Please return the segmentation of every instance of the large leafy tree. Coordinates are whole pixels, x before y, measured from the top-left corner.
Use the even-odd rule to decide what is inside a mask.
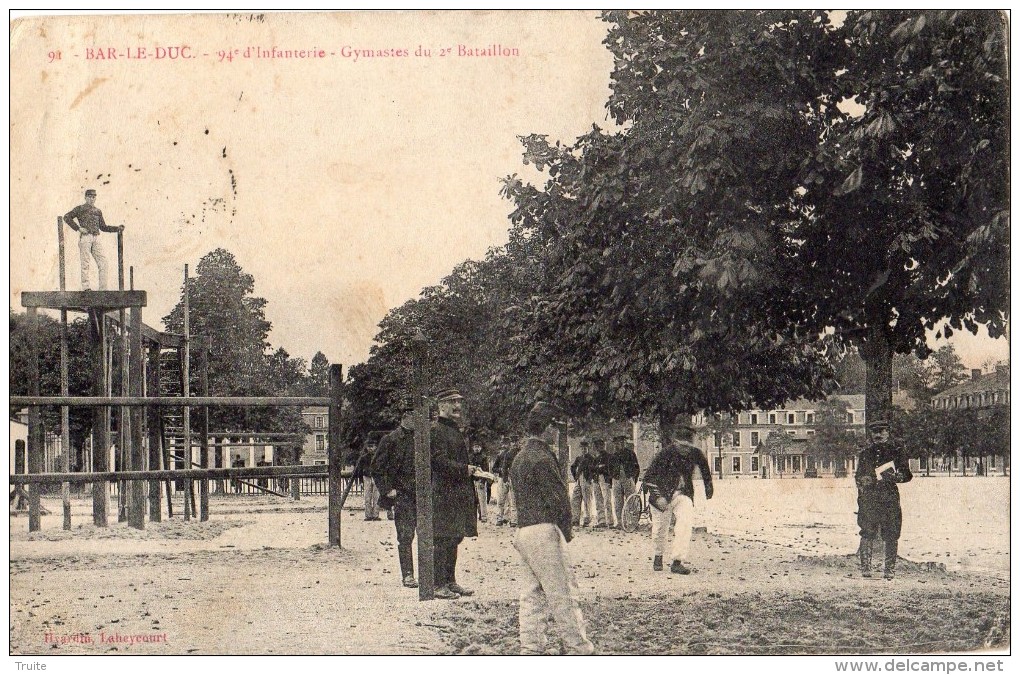
[[[304,380],[306,367],[303,360],[294,360],[282,349],[270,355],[269,334],[272,325],[265,317],[266,299],[253,295],[256,281],[240,267],[232,253],[216,248],[199,261],[189,285],[189,328],[191,335],[211,337],[211,351],[209,361],[209,390],[211,396],[241,396],[302,395],[306,386]],[[295,410],[275,409],[222,408],[210,408],[210,424],[213,429],[235,431],[300,431],[299,415]],[[183,333],[184,292],[182,288],[181,300],[163,320],[168,331]],[[192,394],[197,393],[198,360],[193,348],[191,362]]]
[[[1005,34],[1001,15],[985,12],[849,12],[841,23],[825,12],[787,11],[730,12],[607,12],[611,27],[605,42],[616,58],[608,109],[620,128],[608,132],[596,129],[566,147],[536,135],[525,139],[525,161],[547,171],[548,181],[541,189],[509,177],[505,191],[518,207],[511,217],[519,231],[542,242],[547,278],[522,320],[521,360],[546,366],[559,393],[613,409],[733,409],[823,393],[834,386],[821,354],[857,346],[867,365],[867,407],[869,418],[886,416],[891,403],[891,365],[893,352],[927,352],[926,334],[986,325],[992,337],[1004,333],[1008,309],[1008,142]]]
[[[46,314],[38,313],[34,330],[24,313],[9,312],[9,338],[10,394],[15,395],[28,395],[30,391],[28,357],[31,340],[35,340],[39,356],[40,394],[46,396],[60,396],[60,323]],[[69,349],[68,362],[69,395],[92,396],[92,365],[90,359],[88,320],[82,317],[68,322]],[[72,453],[70,467],[75,468],[81,467],[81,450],[92,426],[92,410],[85,408],[70,408],[69,413],[69,430]],[[61,416],[59,407],[43,407],[42,420],[46,430],[61,434]],[[13,416],[17,411],[13,408],[9,411]]]

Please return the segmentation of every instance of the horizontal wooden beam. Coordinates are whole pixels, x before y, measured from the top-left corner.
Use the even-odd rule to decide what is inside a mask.
[[[101,397],[72,396],[11,396],[8,404],[15,406],[57,406],[84,407],[127,406],[180,407],[215,406],[246,407],[305,406],[322,405],[329,400],[328,397],[144,397],[119,396]]]
[[[28,308],[42,308],[72,310],[105,309],[116,309],[146,306],[147,298],[145,291],[119,291],[22,291],[22,306]]]
[[[259,467],[133,471],[114,471],[87,473],[46,473],[10,475],[10,481],[12,485],[69,483],[74,484],[136,480],[189,480],[245,478],[300,477],[326,477],[328,473],[328,465],[289,465],[287,466]]]

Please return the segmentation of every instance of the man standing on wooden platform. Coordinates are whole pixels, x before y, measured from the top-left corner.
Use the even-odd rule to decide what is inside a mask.
[[[473,590],[468,590],[457,583],[455,570],[459,545],[464,538],[477,536],[477,523],[473,476],[479,469],[470,463],[466,440],[461,431],[463,398],[457,389],[448,389],[438,393],[439,417],[431,429],[432,500],[434,531],[434,553],[435,597],[441,599],[454,599],[475,594]]]
[[[100,236],[101,232],[123,232],[124,226],[107,226],[102,213],[95,205],[97,194],[93,188],[85,191],[85,203],[76,207],[63,216],[64,223],[81,234],[79,242],[82,290],[91,290],[90,271],[90,257],[94,258],[98,269],[98,291],[106,290],[107,261],[101,245]]]

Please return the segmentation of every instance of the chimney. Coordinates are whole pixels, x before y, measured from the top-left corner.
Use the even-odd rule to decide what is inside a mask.
[[[971,369],[972,376],[972,381],[976,381],[980,379],[982,375],[982,370],[979,368],[975,369]]]

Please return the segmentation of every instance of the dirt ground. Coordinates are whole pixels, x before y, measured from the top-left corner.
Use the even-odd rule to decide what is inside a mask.
[[[517,560],[510,528],[481,523],[479,537],[463,542],[457,580],[478,592],[470,600],[418,602],[416,591],[401,587],[392,522],[364,522],[360,509],[344,511],[341,549],[327,548],[325,499],[213,497],[211,522],[150,522],[142,533],[117,523],[104,531],[91,527],[87,502],[74,502],[74,530],[60,530],[59,500],[43,500],[54,515],[43,517],[43,532],[28,534],[25,516],[10,517],[11,654],[512,654],[517,652]],[[934,653],[1009,648],[1008,480],[957,479],[920,480],[903,487],[905,521],[899,573],[894,581],[864,580],[855,572],[853,513],[844,511],[853,491],[838,481],[722,481],[699,518],[708,531],[695,536],[692,556],[695,574],[686,577],[651,571],[650,533],[581,529],[569,547],[591,636],[602,654],[781,654]],[[930,505],[944,502],[951,497],[957,514],[932,531]]]

